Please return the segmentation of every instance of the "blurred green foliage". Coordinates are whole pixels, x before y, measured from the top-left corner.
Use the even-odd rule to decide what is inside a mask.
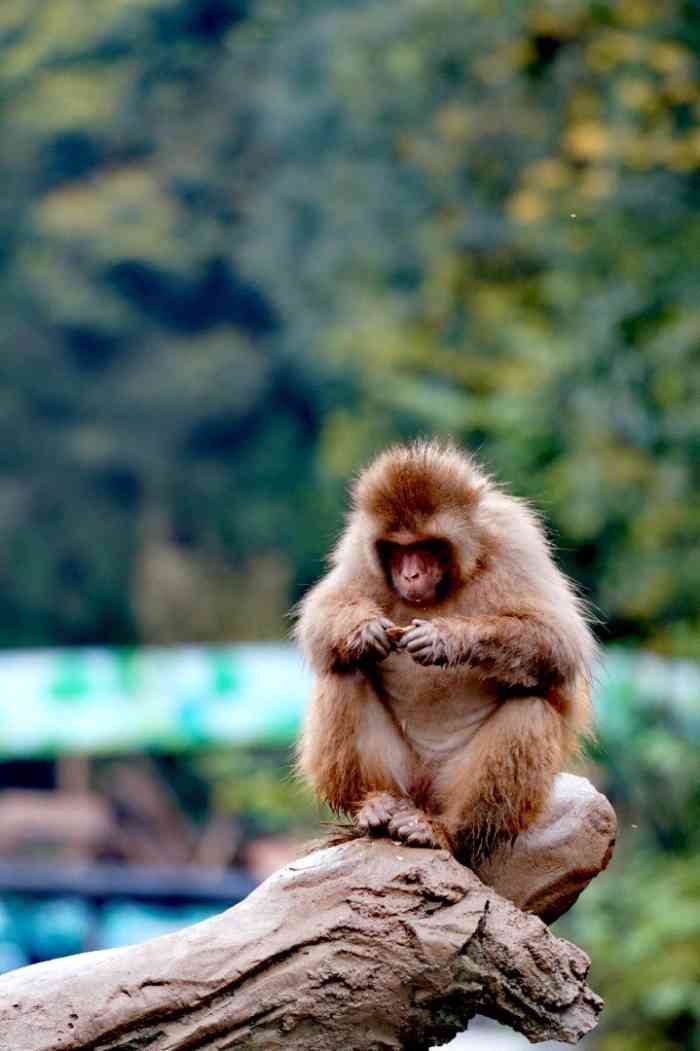
[[[569,918],[558,925],[558,933],[577,941],[592,957],[591,984],[606,997],[607,1005],[594,1046],[602,1051],[695,1051],[700,1045],[700,867],[683,857],[667,857],[630,840],[634,833],[629,833],[618,848],[618,857],[607,874],[590,886]]]
[[[346,475],[386,441],[422,433],[449,434],[479,452],[496,475],[541,507],[565,564],[601,612],[601,635],[678,656],[700,656],[700,412],[700,21],[697,0],[404,0],[382,5],[355,0],[50,0],[4,0],[0,7],[0,303],[0,643],[8,645],[280,637],[288,606],[315,577],[338,525]],[[580,939],[594,954],[598,983],[608,998],[605,1051],[700,1049],[697,739],[659,700],[657,709],[624,708],[600,759],[629,830],[612,877],[592,889],[576,913]]]
[[[602,611],[610,638],[636,637],[666,653],[700,654],[700,562],[693,554],[699,526],[700,146],[697,6],[690,2],[535,0],[494,6],[486,0],[409,0],[387,5],[327,0],[138,0],[97,2],[5,0],[0,13],[1,118],[0,289],[3,311],[0,357],[1,639],[6,643],[280,636],[287,606],[315,576],[338,524],[346,475],[385,441],[420,433],[449,433],[479,451],[496,474],[544,509],[568,568]]]
[[[620,838],[609,871],[588,888],[572,912],[558,924],[558,932],[582,945],[592,958],[591,982],[608,1000],[595,1046],[604,1051],[697,1051],[700,1046],[700,778],[700,668],[691,661],[662,661],[651,656],[613,650],[607,655],[605,675],[598,692],[598,737],[592,750],[597,781],[612,800],[618,815]]]
[[[212,751],[199,754],[190,760],[190,769],[209,786],[211,807],[218,813],[227,813],[242,819],[247,828],[258,834],[294,833],[308,838],[309,842],[318,837],[319,820],[332,821],[332,813],[316,801],[311,792],[293,773],[291,756],[279,749],[270,749],[238,747],[221,752]]]

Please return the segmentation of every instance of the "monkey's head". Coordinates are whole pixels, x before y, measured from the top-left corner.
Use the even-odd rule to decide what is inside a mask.
[[[439,603],[471,576],[477,567],[482,552],[478,510],[481,497],[490,482],[471,459],[452,446],[443,446],[431,441],[389,448],[361,473],[352,489],[352,508],[348,530],[339,548],[338,555],[349,546],[364,563],[407,603],[422,606]]]

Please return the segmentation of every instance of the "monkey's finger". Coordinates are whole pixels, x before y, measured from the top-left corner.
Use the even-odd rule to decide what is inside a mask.
[[[367,623],[366,630],[367,635],[374,639],[381,639],[386,636],[386,632],[382,625],[377,621]]]
[[[429,847],[434,845],[434,840],[431,834],[426,830],[421,830],[410,834],[410,835],[405,838],[405,844],[418,847],[423,846]]]
[[[432,846],[436,842],[431,827],[423,816],[416,812],[395,816],[389,824],[388,829],[390,836],[399,839],[407,845],[416,846]]]
[[[370,633],[369,643],[379,648],[384,648],[388,651],[391,644],[389,638],[382,629],[378,629]]]
[[[421,663],[424,663],[429,661],[434,651],[432,645],[426,645],[409,651],[409,655],[412,659]]]
[[[367,633],[369,637],[369,643],[375,647],[384,650],[388,653],[391,645],[385,630],[379,623],[373,623],[367,626]]]
[[[357,819],[357,824],[363,831],[382,828],[387,824],[390,816],[386,808],[378,800],[373,803],[365,804]]]
[[[374,807],[366,804],[358,815],[356,820],[358,827],[365,831],[369,828],[377,825],[380,823],[378,819]]]
[[[405,647],[422,634],[429,633],[433,630],[428,621],[418,622],[414,621],[412,625],[401,638],[401,642]]]
[[[392,821],[387,828],[392,837],[398,839],[405,841],[411,833],[415,831],[415,819],[412,823],[408,822],[400,822]]]
[[[389,823],[389,830],[391,834],[396,836],[405,835],[414,830],[419,819],[419,815],[413,807],[409,807],[400,811],[392,816]]]
[[[373,651],[375,658],[379,661],[383,661],[389,656],[390,650],[389,648],[383,647],[376,645]]]
[[[423,665],[427,665],[440,664],[444,663],[444,654],[440,649],[436,648],[434,644],[431,642],[419,649],[411,652],[410,655],[413,660]]]
[[[424,648],[433,644],[433,636],[431,632],[419,632],[411,635],[406,647],[410,653]]]
[[[413,618],[409,626],[403,629],[404,634],[401,638],[405,638],[413,634],[416,630],[427,626],[431,626],[431,622],[424,619]]]
[[[422,625],[410,628],[403,637],[402,641],[409,643],[419,637],[431,635],[433,634],[433,629],[428,626]]]
[[[385,617],[379,618],[379,623],[385,630],[397,627],[389,618]]]

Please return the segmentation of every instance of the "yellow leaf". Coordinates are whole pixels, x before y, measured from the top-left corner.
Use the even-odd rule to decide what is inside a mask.
[[[559,158],[545,158],[526,167],[523,174],[523,179],[537,188],[553,190],[560,189],[569,184],[571,180],[571,174],[569,169]]]
[[[683,46],[674,42],[663,41],[656,44],[650,49],[647,60],[654,69],[662,73],[672,74],[685,73],[693,65],[693,58],[691,52]]]
[[[627,165],[638,170],[646,170],[659,163],[664,163],[667,157],[668,149],[668,140],[660,139],[658,137],[626,134],[618,137],[619,152]]]
[[[479,283],[474,289],[469,299],[469,311],[483,321],[496,321],[503,318],[508,312],[509,306],[509,290],[502,285],[496,284]]]
[[[41,130],[52,131],[69,128],[103,124],[111,120],[122,100],[123,93],[129,82],[131,71],[127,68],[118,71],[86,66],[67,70],[50,70],[34,76],[26,91],[19,94],[10,108],[11,116],[21,124]]]
[[[678,138],[669,143],[667,162],[669,168],[678,171],[689,171],[698,167],[700,160],[697,149],[697,145],[691,136],[682,139]]]
[[[616,17],[621,21],[629,25],[642,26],[652,21],[659,16],[659,12],[660,4],[651,0],[624,0],[624,2],[617,4],[615,11]]]
[[[96,178],[53,191],[38,202],[34,210],[34,222],[49,236],[89,244],[99,258],[108,259],[125,256],[136,258],[167,258],[170,266],[176,266],[178,262],[177,210],[172,201],[147,169],[129,166],[104,173]]]
[[[681,75],[675,75],[666,79],[663,85],[663,96],[675,104],[686,104],[696,102],[700,97],[700,92],[697,80],[687,78]]]
[[[489,84],[493,84],[507,80],[518,70],[533,60],[535,53],[529,41],[524,39],[518,39],[510,42],[495,51],[476,60],[472,68],[483,81]]]
[[[577,186],[577,189],[581,196],[593,200],[598,200],[610,196],[615,190],[617,183],[616,173],[607,168],[592,168],[585,172]]]
[[[633,33],[614,30],[604,30],[592,39],[587,50],[586,57],[591,68],[598,72],[607,72],[622,64],[638,62],[643,59],[646,48],[645,41],[639,36]]]
[[[547,36],[555,38],[566,38],[574,36],[580,31],[584,5],[573,3],[562,4],[556,3],[551,5],[539,4],[533,4],[528,15],[528,26],[531,33],[542,36]]]
[[[459,144],[468,141],[473,127],[473,113],[471,108],[462,104],[450,103],[439,110],[436,115],[436,124],[442,137],[449,142]]]
[[[9,79],[29,74],[39,66],[60,59],[78,56],[109,38],[116,25],[129,16],[131,8],[148,10],[163,5],[161,0],[91,0],[87,3],[83,0],[24,0],[19,4],[14,0],[0,0],[0,27],[8,16],[12,26],[12,19],[17,19],[17,9],[24,12],[25,28],[16,41],[4,49],[0,69],[0,76]]]
[[[536,222],[544,217],[548,212],[547,202],[541,195],[530,190],[518,190],[509,200],[507,204],[508,211],[512,218],[518,222],[527,224]]]
[[[658,94],[651,82],[640,77],[631,77],[620,80],[615,87],[615,94],[621,105],[629,110],[650,112],[658,106]]]
[[[579,160],[596,160],[605,157],[610,151],[610,136],[608,131],[602,124],[592,121],[587,121],[573,125],[566,133],[564,137],[564,145],[567,151]]]
[[[568,113],[573,124],[591,120],[598,121],[602,115],[604,110],[603,101],[598,93],[586,88],[579,87],[572,92],[568,105]]]

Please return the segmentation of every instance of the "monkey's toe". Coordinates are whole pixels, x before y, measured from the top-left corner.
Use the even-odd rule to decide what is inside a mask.
[[[439,844],[429,819],[419,810],[413,808],[401,811],[392,818],[388,825],[388,831],[391,837],[399,840],[407,845],[419,847],[438,847]]]
[[[356,823],[361,830],[371,833],[385,829],[401,805],[401,801],[387,793],[379,793],[366,799],[356,817]]]

